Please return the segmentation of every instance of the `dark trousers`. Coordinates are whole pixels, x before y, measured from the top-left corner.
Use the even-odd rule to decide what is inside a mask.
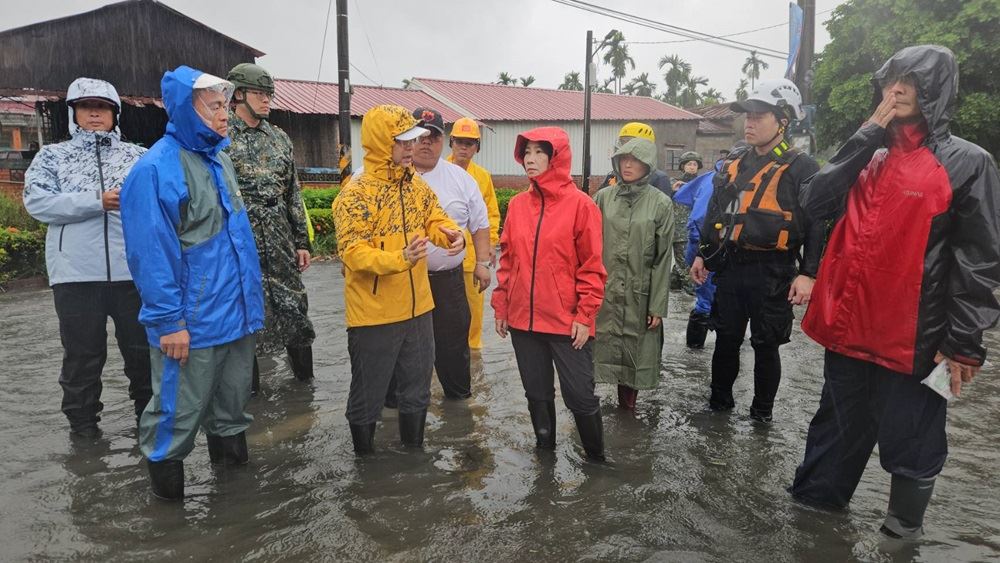
[[[463,270],[461,265],[451,270],[436,272],[429,272],[430,287],[434,301],[433,320],[434,344],[435,351],[434,364],[438,379],[447,398],[459,399],[471,397],[471,380],[470,353],[468,338],[471,316],[465,292],[465,283]]]
[[[129,381],[129,397],[133,401],[135,414],[141,414],[152,394],[151,385],[149,347],[145,330],[138,320],[141,303],[137,289],[131,281],[119,282],[90,282],[57,284],[52,287],[56,312],[59,320],[61,342],[64,350],[63,362],[59,382],[63,390],[62,409],[74,430],[95,426],[100,421],[102,384],[101,377],[107,358],[107,318],[114,320],[116,340],[124,361],[124,372]]]
[[[947,456],[947,439],[945,428],[947,401],[919,382],[922,378],[895,372],[872,363],[847,357],[828,350],[825,355],[824,372],[825,381],[818,410],[810,423],[804,460],[798,468],[790,491],[797,497],[812,503],[844,508],[851,499],[874,448],[878,443],[881,466],[889,473],[919,480],[933,478],[940,472]]]
[[[431,313],[427,313],[413,319],[389,324],[348,328],[348,349],[351,361],[352,376],[346,412],[346,417],[351,424],[362,425],[374,423],[379,419],[391,379],[395,381],[399,412],[406,414],[426,410],[430,400],[430,382],[434,359],[434,338]]]
[[[754,399],[751,408],[765,415],[770,415],[781,377],[780,345],[789,342],[793,319],[792,306],[788,300],[790,284],[795,274],[794,266],[786,262],[732,262],[712,277],[717,287],[711,313],[717,336],[712,362],[711,405],[715,408],[732,408],[735,404],[731,390],[740,370],[740,351],[748,323],[751,330],[751,344],[754,350]]]
[[[553,401],[555,397],[553,364],[558,375],[563,399],[568,409],[577,415],[592,415],[600,409],[599,400],[594,392],[595,386],[593,374],[592,338],[579,350],[574,349],[569,335],[558,335],[510,329],[510,334],[526,398],[530,401]]]

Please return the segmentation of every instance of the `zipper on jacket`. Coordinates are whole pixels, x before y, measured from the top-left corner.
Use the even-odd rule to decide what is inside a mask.
[[[63,237],[66,225],[65,224],[61,226],[59,238],[59,251],[62,252],[63,242]]]
[[[536,271],[537,255],[542,221],[544,214],[545,202],[544,195],[539,187],[538,192],[541,199],[541,205],[539,217],[536,228],[534,247],[532,257],[532,267],[530,287],[529,298],[529,321],[528,330],[533,331],[534,299],[534,294]]]
[[[103,194],[106,191],[104,178],[100,147],[106,140],[110,146],[110,139],[98,136],[95,139],[95,150],[97,158],[98,170],[102,196],[102,207],[103,205]],[[109,218],[108,211],[104,210],[104,240],[107,276],[107,281],[111,282],[112,277],[111,273],[110,254],[109,239],[108,235],[109,227]]]
[[[379,275],[376,274],[375,277],[372,291],[373,295],[377,295],[377,290],[379,279]],[[380,250],[384,250],[384,242],[383,240],[380,244]]]
[[[404,244],[408,244],[407,235],[407,226],[405,210],[404,192],[403,187],[406,177],[405,172],[399,183],[399,189],[401,208]],[[411,318],[415,318],[415,288],[413,279],[412,268],[408,270],[411,292]]]

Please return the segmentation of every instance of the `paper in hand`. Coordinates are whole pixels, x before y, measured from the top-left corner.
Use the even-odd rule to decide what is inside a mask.
[[[928,376],[921,381],[921,383],[928,386],[934,391],[949,401],[955,398],[954,394],[950,391],[951,381],[951,376],[948,369],[947,360],[942,360],[931,372]]]

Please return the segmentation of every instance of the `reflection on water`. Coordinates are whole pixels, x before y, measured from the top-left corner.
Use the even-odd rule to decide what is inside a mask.
[[[877,533],[887,501],[889,479],[874,456],[849,511],[832,513],[796,505],[784,491],[803,452],[807,424],[815,409],[821,384],[821,350],[798,333],[783,351],[785,377],[771,427],[753,424],[745,411],[752,392],[752,378],[740,377],[735,393],[741,405],[730,415],[704,410],[711,348],[693,352],[683,347],[687,297],[675,293],[667,326],[663,384],[657,391],[640,393],[637,413],[616,410],[613,388],[602,389],[608,466],[585,464],[570,412],[559,403],[556,452],[537,452],[510,344],[491,334],[484,335],[484,351],[473,354],[474,400],[445,402],[435,382],[424,451],[407,450],[399,446],[395,411],[387,411],[376,435],[376,454],[355,459],[344,414],[349,377],[339,266],[318,263],[305,274],[318,334],[315,350],[317,380],[312,385],[295,382],[283,358],[264,361],[263,393],[250,405],[255,421],[249,432],[251,466],[221,470],[210,467],[203,436],[186,463],[188,499],[178,504],[156,502],[149,496],[146,472],[137,448],[120,359],[111,353],[105,379],[104,437],[90,444],[71,443],[59,406],[58,372],[62,353],[49,291],[0,296],[5,322],[0,331],[0,560],[51,559],[104,560],[163,559],[412,561],[417,560],[841,561],[980,560],[1000,559],[1000,475],[1000,416],[996,407],[1000,386],[991,365],[952,408],[949,420],[951,454],[927,515],[927,540],[915,546],[886,540]],[[989,348],[1000,349],[1000,334],[988,333]]]

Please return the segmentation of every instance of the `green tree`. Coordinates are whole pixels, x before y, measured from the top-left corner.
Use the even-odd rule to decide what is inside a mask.
[[[813,85],[813,98],[817,105],[817,135],[820,146],[832,146],[845,141],[872,112],[872,95],[871,76],[887,59],[904,46],[922,44],[937,44],[950,48],[955,54],[960,68],[958,105],[951,124],[954,133],[982,146],[995,155],[1000,154],[1000,75],[996,68],[1000,57],[1000,0],[849,0],[835,9],[827,25],[831,40],[818,58]]]
[[[530,76],[520,78],[519,80],[522,87],[528,87],[535,82],[535,78],[531,75],[528,75]]]
[[[411,80],[409,79],[404,79],[406,78],[402,79],[402,87],[405,89],[409,88],[411,84]]]
[[[614,93],[614,90],[610,86],[615,83],[615,78],[611,77],[603,82],[603,84],[599,87],[595,85],[595,91],[599,93]]]
[[[497,80],[496,84],[505,85],[517,85],[517,79],[513,78],[509,73],[505,72],[501,72],[498,76],[498,80]]]
[[[562,84],[558,86],[558,89],[563,90],[578,91],[582,91],[584,87],[580,79],[580,73],[575,71],[567,73],[564,77],[564,80]]]
[[[756,50],[751,50],[750,55],[745,61],[740,70],[750,79],[751,89],[755,85],[755,81],[760,78],[761,70],[766,70],[769,68],[769,64],[758,56]]]
[[[698,87],[708,85],[708,79],[704,77],[689,77],[682,90],[679,94],[678,102],[683,107],[693,107],[701,104],[701,95],[698,91]]]
[[[721,92],[714,88],[709,88],[701,94],[701,105],[713,105],[721,103],[725,101],[725,98]]]
[[[627,84],[623,90],[626,93],[630,95],[651,97],[655,94],[656,85],[649,80],[648,73],[643,73],[634,78]]]
[[[677,55],[664,56],[660,60],[657,66],[661,69],[667,68],[663,76],[667,89],[664,96],[664,101],[675,104],[679,102],[678,97],[680,92],[685,86],[689,78],[692,71],[692,65],[682,59]]]
[[[634,70],[636,68],[635,61],[630,57],[624,35],[619,30],[612,30],[605,38],[602,45],[607,45],[608,50],[603,57],[603,62],[610,65],[616,86],[616,92],[621,93],[621,84],[626,74],[628,65]]]
[[[748,93],[747,87],[749,83],[747,79],[740,79],[739,85],[734,94],[736,101],[742,101],[747,99],[749,94]]]

